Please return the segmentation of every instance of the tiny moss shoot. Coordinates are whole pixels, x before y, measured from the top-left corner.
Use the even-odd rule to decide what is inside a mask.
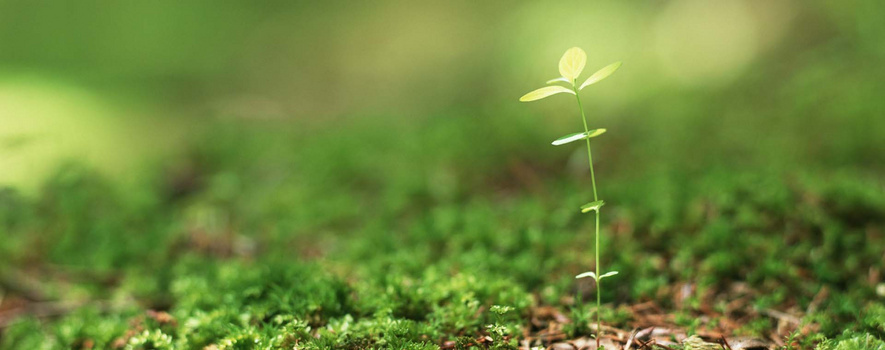
[[[589,277],[595,280],[597,288],[597,325],[596,346],[600,348],[601,323],[600,319],[601,295],[601,280],[617,274],[617,271],[611,271],[600,275],[600,210],[604,203],[598,195],[592,156],[591,139],[607,132],[604,128],[589,129],[587,120],[580,97],[579,92],[586,87],[607,78],[621,66],[621,62],[613,63],[597,71],[585,80],[582,84],[578,85],[578,79],[586,63],[586,53],[578,47],[574,47],[567,50],[560,60],[559,69],[561,77],[548,81],[547,84],[564,83],[568,86],[552,85],[540,88],[526,94],[520,98],[521,102],[536,101],[555,94],[566,93],[575,95],[579,111],[583,122],[584,132],[576,133],[564,136],[552,142],[553,145],[561,145],[580,140],[585,140],[587,148],[593,194],[593,201],[580,207],[581,213],[595,212],[595,271],[586,272],[575,276],[579,279]]]

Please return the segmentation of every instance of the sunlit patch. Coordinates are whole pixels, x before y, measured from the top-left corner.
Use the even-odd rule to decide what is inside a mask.
[[[756,56],[759,50],[759,20],[753,16],[746,3],[737,1],[715,2],[699,0],[670,2],[655,21],[653,45],[663,72],[672,78],[683,83],[695,85],[726,81],[732,78]]]
[[[118,175],[126,178],[146,156],[154,155],[173,146],[176,133],[166,129],[160,121],[144,118],[88,90],[38,76],[28,75],[14,77],[0,76],[0,170],[0,186],[11,185],[27,191],[33,190],[48,175],[62,163],[70,161],[83,162],[109,175]]]

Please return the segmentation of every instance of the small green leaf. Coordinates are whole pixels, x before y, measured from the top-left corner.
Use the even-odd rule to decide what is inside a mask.
[[[560,86],[548,86],[533,91],[526,94],[519,99],[522,102],[528,102],[537,100],[542,99],[551,95],[559,93],[570,93],[574,95],[575,93],[574,91],[564,87]]]
[[[585,272],[578,275],[574,278],[579,279],[589,277],[593,278],[595,280],[597,279],[596,275],[594,272],[590,271],[591,272]]]
[[[581,133],[577,133],[571,134],[561,137],[556,140],[552,142],[552,145],[560,145],[572,142],[578,140],[586,138],[586,133],[582,132]]]
[[[618,274],[618,271],[611,271],[609,272],[599,276],[598,279],[600,280],[607,277],[613,276]]]
[[[587,132],[576,133],[567,135],[560,138],[552,142],[552,145],[560,145],[583,139],[592,138],[600,135],[606,132],[606,129],[602,128],[598,129],[594,129]]]
[[[604,205],[604,201],[602,200],[598,200],[581,206],[581,213],[585,213],[596,210],[597,211]]]
[[[622,62],[615,62],[599,70],[593,74],[580,86],[579,90],[581,90],[585,87],[591,85],[600,81],[606,78],[612,74],[621,66]]]
[[[562,57],[559,64],[560,75],[570,81],[574,81],[581,73],[586,63],[586,53],[581,49],[577,47],[574,47],[567,50]]]
[[[560,78],[552,79],[547,81],[546,84],[552,84],[557,82],[560,81],[570,84],[574,85],[574,82],[572,81],[567,80],[569,79],[562,77],[558,77]]]
[[[509,306],[493,305],[490,309],[491,312],[501,315],[513,310],[513,307]]]
[[[600,129],[595,129],[588,131],[588,135],[587,138],[592,138],[600,135],[606,132],[608,130],[604,128],[598,128]]]

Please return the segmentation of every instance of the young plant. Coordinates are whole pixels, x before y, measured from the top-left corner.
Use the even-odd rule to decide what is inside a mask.
[[[567,86],[551,85],[529,92],[520,98],[521,102],[536,101],[555,94],[564,93],[575,95],[583,123],[584,132],[576,133],[564,136],[552,142],[553,145],[561,145],[580,140],[586,140],[593,193],[593,201],[580,207],[582,213],[595,212],[595,238],[596,260],[595,271],[587,272],[577,275],[577,279],[589,277],[595,280],[597,288],[597,327],[596,344],[598,349],[601,330],[600,314],[601,300],[601,280],[617,274],[617,271],[611,271],[600,275],[600,245],[599,240],[600,210],[604,203],[598,196],[594,170],[591,146],[591,138],[597,137],[606,132],[603,128],[589,130],[587,121],[579,94],[581,90],[606,78],[613,73],[621,66],[621,62],[613,63],[599,70],[586,79],[582,84],[578,85],[578,78],[586,63],[586,53],[578,47],[574,47],[567,50],[559,62],[559,70],[561,77],[548,81],[547,84],[563,83]]]

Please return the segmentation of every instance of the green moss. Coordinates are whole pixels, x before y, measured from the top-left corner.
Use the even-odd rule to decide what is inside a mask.
[[[58,317],[42,319],[21,318],[3,331],[0,349],[108,347],[119,341],[134,347],[200,348],[211,345],[232,348],[391,348],[430,349],[448,341],[466,346],[487,335],[493,339],[489,347],[512,348],[527,324],[533,305],[552,305],[576,321],[565,326],[571,336],[592,334],[587,325],[595,309],[575,306],[575,275],[593,262],[585,253],[593,225],[576,210],[586,198],[580,177],[538,181],[528,194],[514,178],[557,171],[568,163],[567,156],[524,145],[546,143],[532,118],[516,112],[510,119],[452,117],[399,126],[364,121],[349,129],[309,133],[297,130],[224,124],[194,139],[189,156],[179,161],[195,164],[191,188],[171,188],[162,167],[153,170],[155,181],[127,190],[76,164],[62,167],[34,198],[0,190],[0,225],[7,239],[0,240],[0,270],[34,273],[52,298],[129,301],[125,307],[106,309],[91,304]],[[690,176],[667,170],[634,173],[610,164],[606,196],[623,200],[606,204],[612,218],[603,225],[603,246],[619,247],[604,256],[604,263],[628,277],[603,292],[602,316],[614,326],[629,328],[632,318],[622,306],[652,299],[668,310],[675,310],[674,286],[693,285],[693,292],[674,313],[677,323],[693,330],[703,326],[698,318],[704,293],[729,293],[738,282],[750,291],[748,304],[756,308],[807,307],[825,284],[830,294],[806,320],[819,326],[814,342],[832,337],[831,347],[841,342],[883,339],[883,307],[868,280],[870,271],[885,271],[880,255],[885,193],[882,181],[859,172],[830,173],[814,171],[770,174],[712,170]],[[768,334],[777,325],[761,316],[735,332],[742,334]],[[503,134],[480,153],[467,141],[493,129]],[[147,311],[165,310],[175,322],[158,322]],[[667,198],[648,198],[648,193],[667,190]],[[502,314],[491,311],[494,305],[512,309]],[[561,202],[574,203],[572,209],[559,207]],[[383,137],[394,131],[403,137]],[[583,292],[596,293],[589,284]]]

